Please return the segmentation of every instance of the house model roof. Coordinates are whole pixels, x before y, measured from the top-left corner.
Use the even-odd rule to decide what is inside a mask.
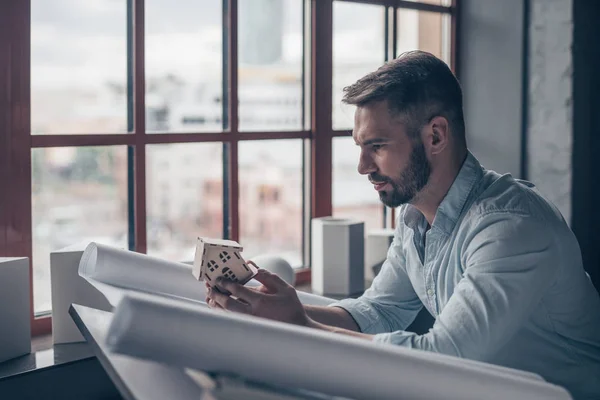
[[[243,248],[240,244],[235,241],[230,240],[218,239],[202,238],[200,237],[198,238],[199,242],[204,242],[204,245],[208,245],[226,247],[232,248],[241,251],[243,250]]]

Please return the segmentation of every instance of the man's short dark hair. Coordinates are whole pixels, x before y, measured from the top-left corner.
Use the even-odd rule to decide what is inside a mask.
[[[446,118],[454,135],[461,141],[465,140],[465,129],[462,105],[462,92],[459,82],[446,63],[429,53],[422,51],[410,51],[387,63],[375,71],[365,76],[352,85],[344,88],[345,95],[342,101],[347,104],[361,106],[380,101],[387,100],[392,115],[405,116],[409,134],[414,138],[418,133],[418,129],[431,118],[438,115]]]

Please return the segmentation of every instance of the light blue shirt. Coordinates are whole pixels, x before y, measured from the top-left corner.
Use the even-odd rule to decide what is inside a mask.
[[[400,208],[394,239],[381,270],[370,288],[359,299],[348,299],[332,304],[348,311],[364,333],[375,334],[374,341],[487,362],[537,373],[548,381],[565,387],[577,399],[591,398],[600,399],[600,298],[584,269],[577,240],[557,209],[540,195],[531,183],[484,169],[470,152],[456,179],[438,209],[430,230],[423,215],[413,206],[405,205]],[[435,317],[435,323],[428,333],[419,335],[405,330],[423,306]]]

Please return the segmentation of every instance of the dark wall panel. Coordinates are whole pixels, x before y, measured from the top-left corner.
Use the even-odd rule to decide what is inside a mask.
[[[573,16],[574,20],[573,43],[573,136],[572,228],[578,238],[582,251],[584,265],[596,287],[600,290],[600,158],[600,124],[597,111],[600,110],[600,43],[600,1],[574,0]]]

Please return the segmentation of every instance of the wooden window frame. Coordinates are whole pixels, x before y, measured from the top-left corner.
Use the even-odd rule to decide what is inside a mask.
[[[402,8],[445,13],[451,16],[451,66],[455,70],[457,62],[456,32],[457,28],[457,0],[453,0],[450,7],[400,0],[304,0],[308,18],[305,33],[305,63],[305,87],[310,95],[304,102],[310,112],[309,129],[285,132],[240,132],[238,128],[238,101],[237,0],[224,0],[223,26],[229,28],[224,48],[228,53],[225,75],[229,126],[223,132],[201,133],[146,133],[145,114],[144,34],[145,30],[144,0],[131,0],[132,35],[126,39],[134,45],[132,49],[133,87],[132,132],[121,134],[67,134],[31,135],[31,0],[2,0],[0,4],[0,188],[0,256],[28,257],[30,261],[30,288],[32,331],[33,336],[51,333],[51,316],[35,317],[33,297],[32,240],[32,195],[31,150],[37,148],[71,146],[103,146],[126,145],[131,155],[129,194],[133,212],[132,227],[133,239],[129,246],[136,251],[145,253],[147,249],[146,208],[146,144],[222,142],[226,151],[226,182],[228,196],[224,200],[225,208],[224,236],[239,241],[239,198],[238,147],[240,140],[303,139],[305,143],[304,161],[307,179],[305,185],[303,251],[304,257],[308,262],[310,255],[310,234],[308,230],[310,218],[328,216],[332,214],[332,142],[334,137],[351,136],[351,131],[332,129],[332,83],[333,1],[343,1],[385,6],[393,15],[391,28],[387,32],[393,43],[392,48],[396,48],[396,9]],[[296,275],[297,285],[310,283],[310,268],[298,269]],[[395,49],[391,55],[386,37],[386,59],[395,55]]]

